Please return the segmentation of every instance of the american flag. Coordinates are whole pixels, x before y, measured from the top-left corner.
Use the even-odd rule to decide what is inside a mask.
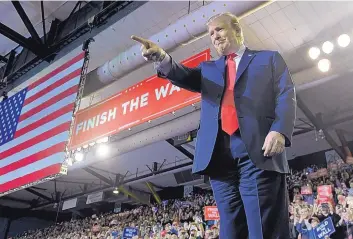
[[[0,103],[0,195],[20,187],[59,173],[62,165],[65,159],[65,149],[69,136],[70,125],[72,120],[74,105],[77,96],[81,71],[83,65],[84,53],[82,53],[26,87]]]

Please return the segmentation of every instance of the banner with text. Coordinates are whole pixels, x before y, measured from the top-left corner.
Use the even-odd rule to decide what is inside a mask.
[[[131,238],[132,238],[138,235],[139,231],[137,228],[127,227],[125,229],[124,227],[123,233],[123,237],[124,239]]]
[[[204,213],[205,221],[214,220],[220,220],[218,209],[216,206],[205,206],[204,209]]]
[[[87,198],[86,204],[90,204],[102,201],[103,199],[103,191],[99,192],[91,194],[88,195]]]
[[[191,92],[172,85],[169,81],[160,78],[155,75],[138,83],[123,91],[105,100],[80,111],[76,114],[74,124],[74,130],[70,140],[70,150],[87,144],[91,142],[129,128],[157,118],[200,101],[200,94]],[[202,62],[210,59],[210,50],[208,49],[182,62],[183,65],[190,67],[196,67]]]
[[[327,237],[328,237],[335,232],[335,230],[331,217],[328,217],[328,218],[322,221],[314,230],[315,238],[320,239],[324,239]]]

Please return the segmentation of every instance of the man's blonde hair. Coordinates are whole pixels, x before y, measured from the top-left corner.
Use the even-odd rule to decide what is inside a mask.
[[[206,23],[207,26],[212,23],[212,22],[220,17],[224,17],[224,18],[229,20],[231,24],[238,25],[239,25],[240,28],[239,22],[238,18],[233,14],[229,12],[223,12],[225,13],[220,13],[213,16],[209,18],[207,22]]]
[[[243,42],[244,40],[243,32],[241,26],[239,22],[239,19],[233,14],[229,12],[223,12],[225,13],[220,13],[213,16],[209,18],[207,22],[206,23],[207,28],[212,22],[221,17],[229,21],[230,25],[235,29],[236,29],[239,35],[242,39]]]

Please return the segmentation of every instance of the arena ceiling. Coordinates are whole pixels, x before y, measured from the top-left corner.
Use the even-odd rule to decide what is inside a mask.
[[[253,49],[266,49],[279,51],[284,57],[290,69],[297,88],[298,95],[309,111],[310,115],[298,110],[297,128],[292,148],[287,152],[290,158],[308,154],[332,148],[326,141],[317,136],[313,127],[321,128],[320,122],[310,122],[311,117],[316,118],[320,112],[325,123],[323,126],[336,142],[338,141],[331,123],[337,123],[335,129],[339,128],[345,131],[347,140],[353,140],[353,132],[350,128],[352,121],[353,110],[350,106],[353,100],[352,87],[352,49],[351,45],[345,48],[335,48],[333,52],[326,56],[332,63],[331,70],[326,73],[320,72],[317,67],[317,61],[311,60],[308,56],[309,47],[316,46],[321,47],[322,43],[328,40],[334,42],[340,34],[347,33],[352,37],[353,3],[349,2],[299,1],[278,1],[256,11],[241,19],[247,46]],[[39,185],[31,191],[23,190],[10,194],[11,200],[0,199],[2,205],[21,207],[28,207],[28,201],[40,198],[40,202],[48,202],[48,199],[41,197],[38,193],[50,198],[57,192],[65,192],[66,197],[80,193],[84,194],[83,184],[93,191],[108,186],[105,182],[82,168],[88,166],[105,178],[114,180],[116,174],[126,175],[126,179],[151,173],[149,168],[155,161],[165,169],[179,165],[189,165],[172,171],[176,172],[190,168],[191,158],[164,140],[152,143],[106,160],[93,159],[69,170],[68,175],[62,177],[55,182],[51,181]],[[148,2],[94,37],[95,41],[90,46],[91,58],[89,68],[90,74],[95,74],[95,70],[105,62],[135,44],[130,39],[130,35],[134,34],[148,38],[184,16],[211,2],[198,2],[185,2]],[[145,65],[109,85],[85,97],[82,102],[83,108],[108,97],[154,74],[153,69],[150,65]],[[132,188],[142,191],[149,192],[143,182],[149,181],[160,187],[173,186],[179,185],[172,172],[147,177],[139,181],[128,183]],[[210,47],[209,38],[205,37],[186,46],[178,48],[171,53],[176,60],[181,60]],[[166,133],[177,135],[183,133],[179,128],[169,129],[155,128],[152,135],[160,136]],[[121,134],[125,137],[132,135],[138,135],[152,125],[143,125],[137,129]],[[11,49],[12,43],[1,38],[0,51],[5,53]],[[78,47],[64,57],[53,64],[55,66],[77,54],[82,47]],[[261,2],[240,2],[243,8],[252,9]],[[182,146],[192,154],[194,153],[194,142]],[[53,3],[53,9],[66,4]],[[17,30],[21,30],[21,21],[17,20]],[[173,119],[169,115],[163,122]],[[145,135],[135,140],[144,140]],[[37,13],[33,9],[33,20]],[[186,109],[187,113],[191,112],[195,109]],[[67,14],[70,10],[64,12],[59,14]],[[120,147],[117,142],[114,147]],[[196,183],[204,186],[203,182]],[[188,123],[181,120],[181,124]]]

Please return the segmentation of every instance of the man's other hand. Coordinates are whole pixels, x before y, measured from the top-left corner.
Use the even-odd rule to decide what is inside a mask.
[[[132,34],[131,39],[141,44],[141,51],[142,55],[145,59],[147,61],[157,62],[161,62],[164,58],[166,54],[166,52],[156,44],[149,40],[133,35]]]
[[[264,156],[267,157],[271,157],[275,155],[280,154],[283,152],[284,152],[285,146],[285,140],[284,136],[280,133],[278,132],[272,131],[270,132],[269,132],[265,139],[265,141],[263,145],[262,150],[264,150]]]

